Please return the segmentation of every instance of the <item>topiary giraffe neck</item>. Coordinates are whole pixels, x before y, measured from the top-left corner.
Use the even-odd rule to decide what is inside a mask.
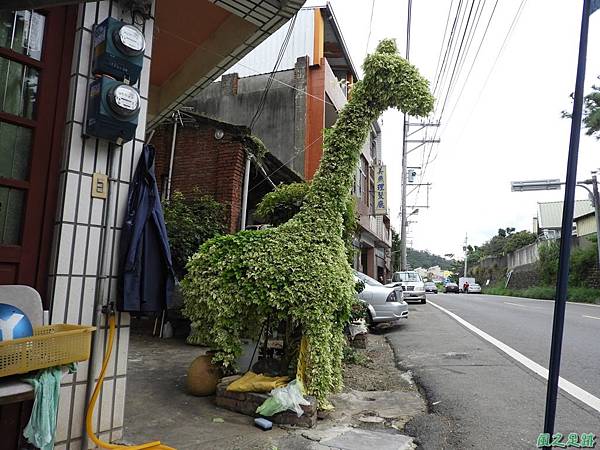
[[[346,206],[345,200],[350,192],[360,153],[363,144],[368,135],[372,123],[383,111],[367,107],[370,100],[363,87],[362,82],[358,81],[354,86],[349,100],[339,114],[337,120],[332,128],[324,130],[324,150],[319,167],[311,183],[311,187],[300,212],[294,217],[305,222],[310,215],[328,230],[337,233],[341,223],[341,215]]]
[[[413,116],[426,116],[433,108],[434,100],[429,91],[428,81],[419,74],[416,68],[398,55],[394,40],[382,40],[375,52],[367,57],[363,66],[364,79],[354,84],[349,100],[339,113],[338,118],[333,127],[324,131],[324,150],[320,165],[314,177],[300,212],[283,226],[310,225],[314,233],[322,237],[329,237],[341,234],[342,215],[350,192],[361,148],[368,134],[372,122],[378,118],[383,111],[390,107],[395,107]]]

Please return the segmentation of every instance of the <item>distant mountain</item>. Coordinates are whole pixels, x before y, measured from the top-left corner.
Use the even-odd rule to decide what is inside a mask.
[[[445,258],[441,256],[433,254],[427,251],[423,251],[415,250],[411,248],[407,248],[407,261],[410,267],[414,269],[419,267],[428,268],[436,265],[445,270],[449,270],[451,266],[453,261]]]

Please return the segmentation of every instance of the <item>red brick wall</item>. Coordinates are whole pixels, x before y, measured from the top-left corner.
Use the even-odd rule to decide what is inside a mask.
[[[204,193],[212,196],[218,201],[228,206],[229,231],[233,233],[238,230],[241,211],[242,188],[245,154],[243,146],[230,132],[226,131],[222,139],[215,139],[215,127],[208,124],[202,124],[195,126],[187,125],[183,127],[178,127],[176,144],[171,192],[180,191],[185,195],[190,194],[196,186]],[[167,178],[169,165],[173,125],[159,127],[152,140],[152,144],[156,147],[156,173],[159,190],[163,190],[163,180]]]

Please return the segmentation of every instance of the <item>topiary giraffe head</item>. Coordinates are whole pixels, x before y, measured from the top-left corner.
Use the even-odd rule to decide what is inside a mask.
[[[378,45],[375,52],[367,56],[363,65],[364,75],[362,82],[362,88],[366,98],[368,98],[368,106],[376,111],[384,111],[388,108],[396,108],[412,116],[427,116],[433,109],[434,99],[430,92],[428,81],[419,74],[418,70],[405,59],[399,55],[395,41],[391,39],[384,39]]]

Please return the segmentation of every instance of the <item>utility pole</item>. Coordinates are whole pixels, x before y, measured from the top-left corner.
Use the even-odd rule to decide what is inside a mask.
[[[598,264],[600,269],[600,197],[598,187],[597,172],[593,170],[591,181],[592,179],[593,198],[595,211],[596,231],[597,244],[598,254]]]
[[[583,96],[585,76],[589,21],[590,14],[599,7],[597,1],[593,1],[594,9],[591,0],[583,0],[583,5],[577,71],[575,91],[573,101],[573,108],[566,177],[564,202],[562,220],[558,276],[554,309],[546,402],[544,425],[544,432],[552,436],[554,432],[562,346],[568,283],[571,242],[571,234],[574,210],[578,155],[583,106]]]
[[[427,127],[441,125],[438,123],[410,123],[408,114],[404,114],[403,119],[403,135],[402,158],[401,191],[401,207],[400,214],[401,218],[400,237],[400,251],[401,255],[400,262],[400,270],[404,271],[408,268],[407,259],[407,230],[408,224],[407,205],[408,163],[408,154],[429,143],[440,143],[439,139],[410,139],[408,138]],[[407,32],[406,37],[406,48],[405,59],[409,62],[410,50],[410,38],[411,24],[412,0],[408,0]],[[419,127],[416,131],[410,132],[411,127]],[[408,149],[408,144],[415,144],[414,148]],[[429,189],[430,184],[423,184]],[[428,206],[422,205],[423,209]]]
[[[465,254],[464,269],[464,277],[467,277],[468,259],[468,236],[467,234],[465,235],[464,250]]]
[[[406,211],[407,189],[407,155],[407,138],[409,125],[408,120],[408,115],[404,112],[403,121],[403,146],[402,151],[401,200],[401,271],[407,270],[407,244],[406,240],[407,236],[407,220]],[[407,61],[409,60],[410,48],[411,15],[412,7],[412,0],[408,0],[407,32],[406,35],[406,48],[405,57]]]

